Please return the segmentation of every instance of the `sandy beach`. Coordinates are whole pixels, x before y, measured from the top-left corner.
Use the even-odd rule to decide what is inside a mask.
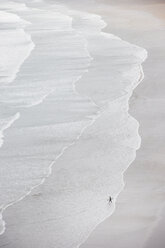
[[[164,248],[165,240],[163,231],[165,227],[165,178],[164,126],[165,122],[164,108],[165,104],[164,91],[165,45],[165,1],[147,0],[84,0],[83,4],[75,0],[60,0],[55,6],[53,1],[24,1],[25,5],[15,0],[6,7],[2,6],[2,11],[8,11],[2,23],[7,35],[16,27],[16,33],[12,32],[19,49],[15,51],[10,43],[13,60],[6,60],[6,80],[13,81],[13,88],[2,87],[2,121],[10,121],[10,115],[14,118],[9,129],[5,125],[5,136],[1,135],[3,143],[0,152],[2,167],[2,190],[0,206],[2,215],[1,226],[0,247],[13,248],[131,248]],[[17,30],[21,35],[21,40],[17,39]],[[112,203],[107,202],[110,195],[113,199]],[[17,65],[17,54],[21,54]],[[9,173],[5,174],[7,166]],[[27,52],[22,54],[25,47]]]
[[[164,17],[165,9],[165,4],[161,1],[131,1],[117,2],[111,7],[107,7],[105,12],[106,20],[109,25],[107,30],[119,35],[124,39],[144,47],[148,50],[148,57],[143,66],[145,77],[142,83],[136,89],[130,101],[130,113],[140,122],[140,134],[142,139],[142,143],[140,149],[137,153],[136,159],[126,172],[124,177],[125,187],[119,196],[116,205],[116,209],[111,217],[97,227],[90,237],[81,247],[84,248],[94,248],[99,247],[106,248],[110,247],[114,248],[143,247],[153,247],[163,248],[165,244],[165,240],[163,232],[165,226],[164,207],[165,182],[164,177],[165,172],[164,163],[165,159],[164,152],[164,138],[165,140],[164,127],[165,120],[164,111],[165,102],[164,97],[164,77],[165,55],[164,51],[165,35],[164,27],[165,21]],[[106,1],[107,5],[112,1]],[[102,13],[103,10],[98,12]]]

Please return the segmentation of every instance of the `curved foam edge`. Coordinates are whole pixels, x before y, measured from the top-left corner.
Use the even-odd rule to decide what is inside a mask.
[[[45,179],[45,177],[39,185],[37,185],[31,189],[31,191],[30,191],[24,196],[15,202],[11,204],[13,204],[21,200],[29,194],[30,194],[32,190],[37,187],[41,184],[44,183]],[[81,135],[86,128],[87,127],[90,125],[92,125],[95,120],[96,119],[93,119],[90,124],[89,124],[83,129],[82,129],[80,134],[77,138],[78,140],[81,136]],[[50,166],[49,170],[50,170],[48,175],[48,177],[51,172],[52,165],[53,165],[55,161],[53,161]],[[60,153],[62,154],[59,154],[58,158],[62,155],[66,148],[70,147],[68,146],[66,147],[64,147],[62,152]],[[138,78],[137,83],[137,84],[140,83],[144,76],[145,75],[141,76],[140,77],[140,81]],[[120,191],[116,197],[115,198],[114,205],[118,196],[121,191]],[[146,57],[144,56],[143,56],[142,60],[143,58],[143,62]],[[121,190],[123,189],[124,185],[124,179],[123,181],[123,186]],[[123,178],[124,176],[125,170],[123,173]],[[80,246],[82,243],[78,246],[76,247],[80,247]],[[5,228],[5,226],[3,231],[4,233]],[[71,146],[73,144],[72,142]],[[9,206],[8,204],[7,208]],[[3,224],[4,226],[4,221]],[[107,218],[106,216],[105,218]],[[130,95],[131,97],[131,94]],[[114,209],[115,211],[115,208]]]
[[[4,140],[4,134],[3,134],[6,129],[10,128],[11,124],[12,125],[18,118],[19,120],[20,114],[18,111],[15,115],[9,118],[4,119],[2,120],[1,118],[0,123],[0,148],[3,144]]]
[[[139,77],[132,88],[132,89],[128,95],[129,95],[127,100],[128,102],[128,113],[129,115],[132,119],[136,125],[137,126],[138,142],[135,148],[134,157],[132,160],[123,171],[121,177],[122,178],[121,187],[117,194],[114,196],[113,197],[113,204],[108,215],[105,216],[100,222],[95,225],[89,234],[76,248],[80,248],[82,244],[84,244],[86,241],[99,225],[105,221],[106,219],[110,218],[110,216],[114,213],[116,208],[117,200],[120,194],[124,189],[125,185],[124,176],[126,174],[127,170],[129,167],[133,162],[136,158],[136,152],[139,148],[140,150],[141,142],[141,138],[138,131],[139,129],[140,124],[139,123],[134,117],[129,114],[129,101],[136,87],[142,82],[144,78],[144,74],[143,69],[141,64],[140,63],[139,67],[140,72]],[[142,49],[144,53],[141,54],[142,61],[141,63],[143,63],[147,58],[148,54],[146,49],[142,48]],[[135,47],[139,48],[138,46]]]
[[[17,203],[22,200],[27,196],[36,188],[44,183],[51,173],[52,169],[52,167],[57,160],[59,158],[62,156],[66,149],[75,144],[76,142],[81,136],[84,131],[88,126],[92,125],[95,120],[96,117],[94,116],[88,115],[90,116],[86,116],[86,118],[83,122],[85,123],[83,128],[81,129],[80,134],[76,137],[74,142],[73,142],[67,146],[64,146],[62,150],[58,155],[55,160],[51,162],[51,163],[48,167],[46,176],[43,175],[43,177],[40,183],[30,188],[32,189],[28,190],[26,194],[12,202],[7,205],[3,206],[0,207],[0,227],[1,225],[0,235],[1,235],[5,232],[6,228],[6,224],[4,220],[3,219],[3,212],[9,207]],[[47,96],[53,92],[51,90],[49,93],[44,95],[43,98],[25,107],[31,107],[38,104],[42,103]],[[76,89],[76,83],[80,80],[82,76],[78,76],[76,80],[72,82],[72,86],[74,91],[77,95],[80,95]],[[91,61],[92,59],[92,58],[89,53],[88,53],[86,40],[84,38],[84,45],[90,59]],[[20,117],[20,114],[18,112],[15,117],[13,122]],[[11,81],[13,81],[19,71],[19,69],[17,69],[15,74]],[[89,98],[92,104],[95,105],[97,105],[92,101],[93,100]],[[68,17],[71,21],[73,18],[69,16]],[[12,125],[7,125],[5,129],[11,126]],[[89,70],[85,70],[83,74],[87,72]],[[33,50],[35,46],[36,45],[33,45]]]

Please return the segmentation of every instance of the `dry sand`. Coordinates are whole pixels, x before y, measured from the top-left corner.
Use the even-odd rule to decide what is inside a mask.
[[[125,188],[121,193],[117,201],[116,210],[112,216],[97,227],[93,233],[81,248],[138,248],[142,247],[151,248],[161,248],[165,247],[165,236],[163,232],[165,229],[165,214],[163,216],[165,199],[165,157],[164,146],[165,134],[164,130],[165,122],[165,117],[164,108],[165,104],[164,91],[165,87],[164,82],[165,75],[164,71],[165,65],[165,51],[164,47],[165,41],[164,16],[165,4],[161,1],[138,1],[138,3],[134,1],[117,1],[100,1],[107,3],[113,3],[113,6],[103,4],[101,9],[96,10],[98,14],[102,15],[108,24],[107,31],[117,35],[124,39],[140,46],[145,47],[148,51],[148,58],[143,66],[144,70],[145,78],[135,91],[130,102],[130,112],[140,123],[140,134],[142,138],[141,148],[137,153],[137,157],[129,169],[125,172]]]

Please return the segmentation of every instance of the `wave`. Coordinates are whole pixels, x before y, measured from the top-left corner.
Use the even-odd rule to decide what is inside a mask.
[[[30,11],[23,11],[24,18],[33,24],[26,29],[35,44],[35,48],[31,54],[22,65],[12,85],[5,85],[1,87],[1,106],[11,112],[16,110],[20,112],[20,120],[6,133],[5,140],[5,145],[1,150],[1,165],[5,175],[1,180],[3,191],[1,195],[1,207],[2,211],[12,204],[21,199],[44,180],[50,173],[52,164],[63,152],[63,151],[77,139],[84,128],[92,122],[97,112],[97,107],[88,97],[82,97],[76,92],[74,83],[81,78],[82,74],[86,72],[90,63],[91,59],[86,48],[86,42],[84,38],[72,29],[71,22],[72,18],[57,12],[53,12],[54,17],[50,18],[51,11],[45,11],[35,8]],[[5,230],[3,221],[2,233]],[[55,143],[51,142],[53,136]],[[16,9],[11,10],[16,12]],[[44,21],[44,26],[41,20]]]
[[[13,82],[17,75],[21,66],[30,54],[34,47],[34,45],[29,35],[25,33],[24,28],[31,23],[21,19],[17,14],[7,12],[4,3],[2,2],[0,13],[0,33],[1,37],[0,42],[0,52],[1,56],[0,61],[0,101],[0,136],[1,140],[0,142],[0,146],[2,146],[4,137],[3,131],[11,126],[21,115],[16,111],[6,111],[6,107],[3,101],[4,96],[3,91],[4,88],[10,89],[10,86],[7,86],[12,82]],[[13,95],[13,88],[11,93]]]
[[[0,119],[0,147],[2,146],[3,142],[3,136],[4,138],[3,134],[4,130],[10,127],[20,116],[19,112],[18,114],[17,112],[15,115],[9,118],[4,119]]]
[[[116,198],[124,186],[123,179],[123,173],[135,158],[136,152],[140,145],[140,138],[138,134],[139,123],[128,114],[129,100],[134,89],[143,77],[141,64],[147,56],[145,49],[140,48],[120,39],[120,38],[101,31],[106,25],[100,16],[79,11],[71,10],[63,6],[38,2],[30,2],[27,7],[32,11],[19,11],[19,15],[32,24],[26,28],[35,44],[35,48],[32,54],[24,63],[10,89],[3,86],[2,90],[3,94],[2,103],[9,108],[20,110],[21,115],[19,119],[6,135],[6,145],[1,148],[2,168],[10,173],[2,180],[4,192],[1,196],[2,208],[7,225],[10,221],[10,215],[14,224],[19,219],[16,226],[8,225],[6,231],[2,236],[2,245],[10,237],[11,242],[7,247],[19,247],[20,243],[25,247],[54,244],[58,247],[79,247],[99,223],[114,212]],[[108,194],[113,195],[114,203],[110,208],[107,203]],[[4,233],[5,227],[3,221],[2,225]],[[46,95],[41,93],[48,91]]]

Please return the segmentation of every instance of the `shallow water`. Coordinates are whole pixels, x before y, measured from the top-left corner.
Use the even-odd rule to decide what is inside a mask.
[[[12,27],[13,33],[23,22],[25,27],[21,27],[21,31],[27,41],[23,41],[15,53],[6,63],[5,79],[9,78],[7,82],[2,80],[0,88],[1,96],[0,109],[2,109],[2,130],[4,143],[0,150],[1,170],[1,186],[0,203],[6,223],[6,231],[0,238],[3,245],[7,243],[7,247],[30,247],[34,246],[47,247],[76,247],[84,241],[95,227],[99,223],[112,213],[114,209],[114,203],[111,207],[107,202],[109,194],[116,198],[123,187],[123,173],[135,157],[135,153],[140,144],[140,139],[138,133],[138,122],[128,114],[128,102],[133,90],[142,78],[141,64],[146,56],[146,50],[130,44],[113,35],[101,31],[106,24],[100,16],[69,9],[65,6],[36,1],[24,5],[20,3],[4,3],[2,9],[8,14],[2,25],[6,33]],[[1,48],[10,49],[14,53],[14,44],[4,42]],[[15,33],[16,44],[20,42]],[[4,221],[1,228],[4,232]],[[22,45],[25,50],[22,54]]]

